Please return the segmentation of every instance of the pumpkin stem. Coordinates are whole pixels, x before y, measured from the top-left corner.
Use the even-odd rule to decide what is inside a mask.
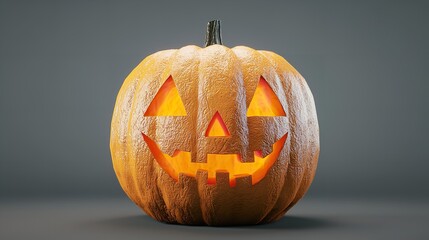
[[[220,26],[220,20],[213,20],[209,22],[208,22],[207,26],[206,39],[205,43],[205,47],[216,44],[218,44],[222,45],[221,35]]]

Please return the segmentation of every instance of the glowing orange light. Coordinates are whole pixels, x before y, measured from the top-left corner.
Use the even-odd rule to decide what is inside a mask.
[[[212,118],[206,130],[205,136],[208,137],[226,137],[230,136],[230,134],[222,118],[218,112],[216,112]]]
[[[261,76],[256,89],[253,97],[250,103],[247,113],[247,117],[256,116],[286,116],[282,106],[278,98],[274,92],[265,79]]]
[[[170,76],[161,87],[150,104],[144,115],[145,116],[187,116],[186,111],[183,103],[180,97],[179,93],[175,84],[172,77]]]
[[[178,181],[180,173],[190,176],[195,177],[198,170],[207,171],[208,175],[207,184],[216,184],[216,172],[228,172],[230,184],[231,187],[235,186],[236,178],[247,176],[252,176],[252,186],[263,179],[278,157],[287,139],[287,133],[273,144],[272,152],[265,157],[262,157],[260,151],[255,151],[254,156],[254,162],[241,162],[241,158],[239,154],[207,154],[207,162],[203,163],[191,162],[191,152],[182,151],[178,150],[171,156],[162,152],[156,143],[146,135],[142,133],[144,139],[157,162],[175,181]]]

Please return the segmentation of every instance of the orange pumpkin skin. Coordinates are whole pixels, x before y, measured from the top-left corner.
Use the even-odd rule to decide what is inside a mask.
[[[302,197],[309,187],[315,175],[319,152],[319,132],[315,106],[312,94],[303,77],[281,56],[269,51],[259,51],[243,46],[231,48],[220,45],[212,45],[205,48],[194,46],[187,46],[177,50],[167,50],[158,52],[147,57],[135,68],[125,80],[117,97],[112,120],[110,146],[114,169],[121,186],[130,199],[153,218],[161,222],[194,225],[235,225],[268,223],[279,219]],[[189,151],[192,162],[203,163],[207,160],[207,154],[240,154],[242,163],[252,162],[254,151],[260,149],[264,157],[272,151],[272,145],[283,136],[287,137],[276,160],[259,182],[252,184],[252,176],[237,176],[233,187],[226,172],[218,171],[216,175],[216,184],[208,183],[208,171],[198,171],[195,176],[180,173],[178,179],[174,179],[157,161],[148,145],[147,139],[153,140],[165,154],[172,156],[176,150]],[[171,75],[186,111],[186,116],[144,116],[146,111],[160,88]],[[286,115],[270,117],[245,116],[261,75],[264,78],[278,98]],[[230,137],[205,137],[209,122],[218,111],[229,130]]]

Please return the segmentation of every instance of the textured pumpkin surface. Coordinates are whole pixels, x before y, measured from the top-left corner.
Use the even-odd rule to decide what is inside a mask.
[[[110,145],[114,169],[122,187],[128,196],[150,216],[162,222],[198,225],[229,225],[266,223],[279,219],[304,195],[314,178],[319,152],[319,130],[313,97],[303,77],[282,57],[270,51],[257,51],[247,47],[239,46],[231,49],[221,45],[213,45],[205,48],[187,46],[177,50],[161,51],[147,57],[126,78],[118,94],[112,120]],[[240,155],[241,164],[251,164],[257,154],[261,159],[273,152],[273,145],[284,137],[285,141],[277,158],[256,183],[250,175],[234,176],[222,170],[215,173],[215,182],[208,181],[213,173],[200,169],[194,176],[179,172],[176,180],[159,164],[149,146],[152,141],[165,156],[175,156],[186,153],[194,165],[205,166],[210,154]],[[145,114],[160,88],[169,78],[173,80],[185,108],[177,108],[178,116],[167,116],[164,110],[156,110],[164,116],[156,116],[152,110]],[[262,76],[280,101],[275,111],[285,116],[257,116],[259,110],[246,113]],[[217,129],[208,131],[208,126],[217,112],[224,122],[218,121]],[[213,137],[208,136],[210,131],[215,132]]]

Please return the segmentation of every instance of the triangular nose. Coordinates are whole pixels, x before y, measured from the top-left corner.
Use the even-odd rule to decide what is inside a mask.
[[[230,136],[230,134],[227,127],[224,122],[221,116],[218,111],[217,111],[212,118],[206,130],[205,136],[208,137],[226,137]]]

